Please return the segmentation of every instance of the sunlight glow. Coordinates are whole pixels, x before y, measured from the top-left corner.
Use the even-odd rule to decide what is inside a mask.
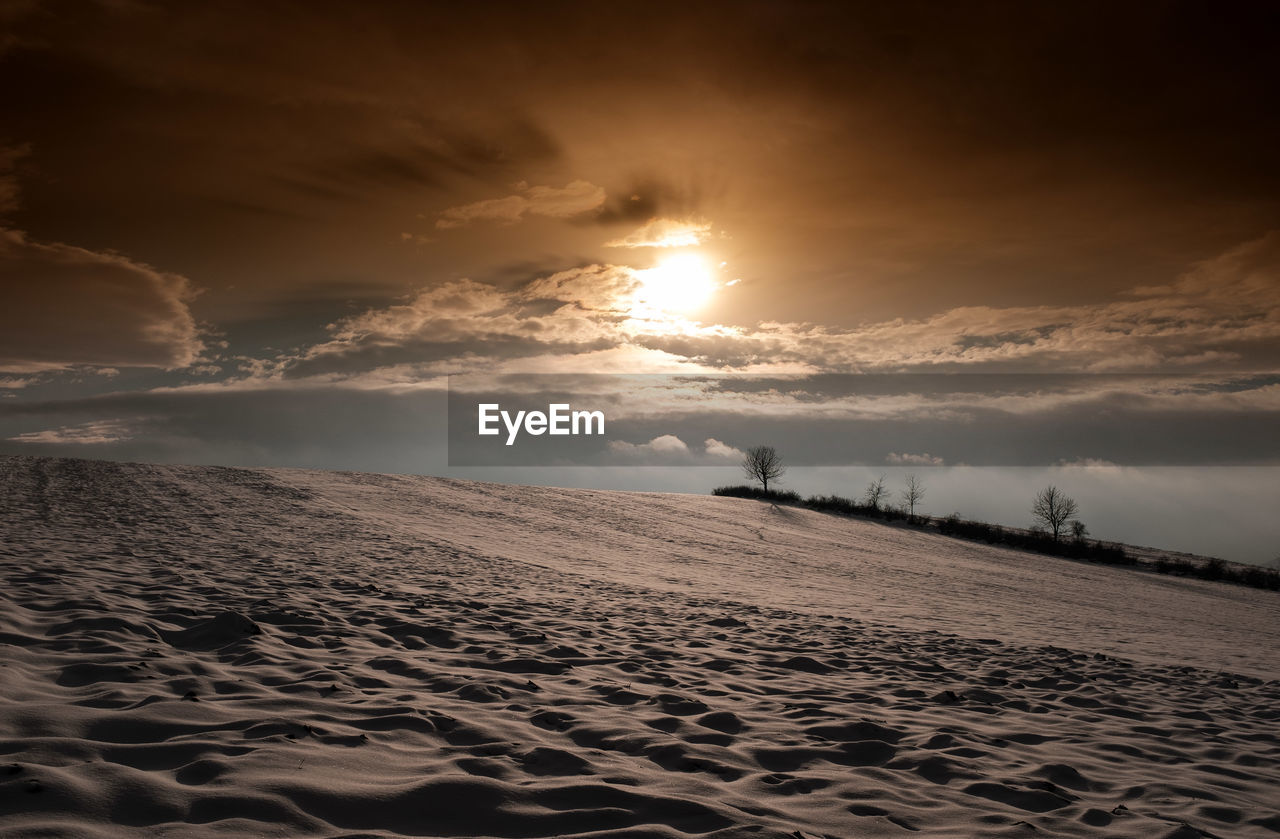
[[[681,248],[698,246],[711,237],[711,223],[703,220],[683,220],[667,218],[655,218],[623,238],[613,240],[606,243],[606,247],[639,248]]]
[[[719,285],[715,277],[715,269],[700,255],[693,253],[680,253],[662,259],[655,267],[639,272],[642,284],[636,295],[637,304],[642,308],[659,312],[687,312],[700,308],[708,301]]]

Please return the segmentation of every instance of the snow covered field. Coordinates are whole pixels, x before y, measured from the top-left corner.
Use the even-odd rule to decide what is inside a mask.
[[[855,520],[731,498],[531,488],[415,477],[291,470],[245,470],[8,457],[0,470],[0,836],[586,836],[613,837],[978,836],[1275,837],[1280,827],[1280,594],[1064,561]]]

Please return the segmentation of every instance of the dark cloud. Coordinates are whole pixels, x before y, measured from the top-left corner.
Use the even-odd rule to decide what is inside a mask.
[[[116,254],[99,253],[67,245],[33,242],[19,232],[0,229],[0,269],[6,306],[0,311],[0,370],[27,371],[80,365],[179,368],[193,364],[205,347],[187,304],[195,291],[185,278],[159,271]]]
[[[468,134],[427,119],[416,119],[397,145],[380,145],[369,139],[347,150],[334,151],[333,156],[309,163],[310,178],[315,184],[334,183],[347,185],[351,193],[336,193],[334,197],[367,198],[369,188],[445,190],[456,185],[459,178],[496,182],[518,179],[523,168],[553,164],[560,156],[560,146],[549,133],[528,119],[516,119],[508,125],[496,126],[489,135]],[[308,176],[298,175],[301,187]]]
[[[656,217],[705,217],[734,236],[722,246],[738,274],[761,280],[735,320],[835,321],[849,327],[863,317],[918,316],[964,304],[1070,304],[1141,284],[1274,226],[1280,189],[1280,117],[1266,107],[1280,64],[1263,33],[1274,31],[1276,11],[1263,4],[1032,5],[1016,3],[848,3],[564,4],[554,13],[520,4],[440,8],[409,4],[268,3],[148,4],[127,12],[101,4],[48,4],[13,23],[20,43],[0,57],[7,87],[4,143],[31,145],[35,177],[20,225],[45,239],[119,250],[191,276],[206,270],[224,281],[254,273],[254,288],[287,294],[328,270],[364,271],[389,287],[482,274],[489,265],[524,258],[535,234],[434,244],[430,252],[387,248],[387,238],[430,229],[435,212],[495,195],[517,181],[562,185],[579,178],[604,186],[609,199],[587,228],[604,223],[613,239]],[[589,229],[565,233],[555,250],[583,254]],[[244,291],[226,305],[250,308],[259,301]]]
[[[30,151],[29,146],[19,146],[9,147],[0,145],[0,215],[10,213],[19,207],[20,186],[17,169],[19,163]]]
[[[632,176],[609,190],[609,199],[599,213],[584,220],[599,225],[641,224],[651,219],[665,216],[682,217],[701,212],[708,198],[706,186],[698,182],[700,177],[695,175],[683,185],[656,175]]]

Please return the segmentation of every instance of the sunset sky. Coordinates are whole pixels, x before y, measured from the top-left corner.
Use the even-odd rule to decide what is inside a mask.
[[[1258,561],[1280,553],[1280,536],[1267,512],[1280,504],[1280,52],[1280,5],[1261,3],[216,3],[0,1],[0,452],[247,465],[295,465],[446,474],[444,377],[468,373],[512,388],[523,373],[705,374],[701,407],[652,401],[643,416],[620,414],[615,460],[673,468],[586,474],[524,466],[451,472],[490,479],[705,491],[710,479],[680,462],[722,466],[765,435],[791,456],[797,490],[858,492],[868,468],[937,467],[934,513],[966,504],[956,466],[1116,473],[1108,498],[1151,484],[1151,469],[1181,469],[1169,505],[1193,498],[1231,510],[1218,543],[1196,543],[1172,509],[1101,518],[1113,538],[1149,538]],[[1007,506],[965,509],[1022,524],[1030,473],[1010,480]],[[803,476],[806,468],[849,467],[844,477]]]

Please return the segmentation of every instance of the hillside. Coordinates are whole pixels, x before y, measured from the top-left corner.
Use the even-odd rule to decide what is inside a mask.
[[[1280,598],[1275,593],[1057,560],[869,522],[731,498],[533,488],[408,476],[11,458],[0,460],[0,739],[0,834],[20,836],[548,836],[975,836],[1276,836],[1275,793],[1280,777]]]

